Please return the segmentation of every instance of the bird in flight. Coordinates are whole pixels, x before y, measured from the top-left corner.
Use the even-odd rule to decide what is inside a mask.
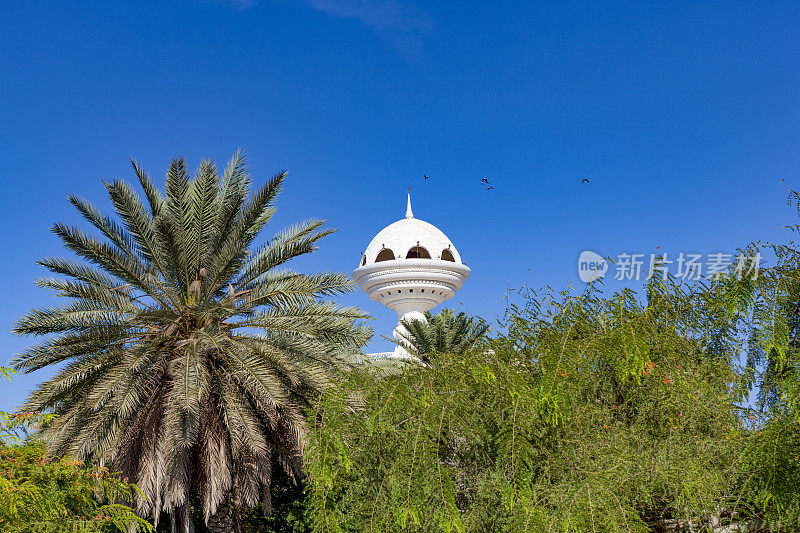
[[[489,190],[495,189],[494,188],[493,186],[489,186],[484,189]]]
[[[489,183],[487,178],[482,178],[482,183],[487,184]]]
[[[585,178],[584,177],[581,181],[581,183],[589,183],[589,180]]]
[[[429,179],[429,176],[424,174],[423,175],[423,176],[425,180]]]

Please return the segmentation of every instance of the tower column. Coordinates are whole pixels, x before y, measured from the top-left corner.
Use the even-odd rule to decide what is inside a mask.
[[[415,357],[409,350],[409,344],[406,338],[408,331],[402,322],[421,321],[419,322],[428,323],[424,313],[417,310],[412,310],[399,316],[398,323],[393,332],[393,339],[399,344],[395,347],[392,358],[400,358],[409,359]]]

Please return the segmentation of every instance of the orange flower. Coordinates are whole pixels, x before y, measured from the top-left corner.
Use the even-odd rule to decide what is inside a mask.
[[[752,420],[756,419],[754,418],[756,417],[752,414],[748,416],[750,417],[749,418]]]
[[[566,377],[567,373],[566,371],[562,371],[561,374],[562,377]]]
[[[645,376],[649,374],[649,370],[647,369],[646,368],[643,372],[643,373]]]
[[[667,378],[664,378],[663,381],[664,384],[670,384],[671,380]]]

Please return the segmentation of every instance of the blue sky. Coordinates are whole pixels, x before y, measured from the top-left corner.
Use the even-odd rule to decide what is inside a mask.
[[[581,287],[575,266],[579,253],[587,248],[612,256],[620,252],[727,252],[752,240],[786,238],[776,226],[797,221],[785,203],[787,187],[798,187],[800,167],[800,2],[426,2],[398,0],[163,1],[159,2],[4,2],[0,10],[5,29],[0,34],[0,174],[5,189],[0,206],[4,235],[0,344],[5,362],[30,341],[9,334],[13,321],[31,307],[58,303],[32,283],[42,273],[35,260],[64,253],[48,229],[54,221],[77,221],[64,197],[73,192],[108,208],[100,179],[132,176],[128,160],[134,156],[155,176],[162,176],[170,157],[183,154],[193,166],[204,156],[222,163],[240,146],[249,152],[253,174],[260,180],[284,168],[290,171],[271,232],[305,217],[324,217],[338,232],[295,266],[302,269],[352,271],[375,232],[404,215],[406,187],[413,186],[415,215],[440,227],[451,238],[474,273],[451,305],[491,319],[503,311],[505,289],[522,284]],[[358,292],[341,299],[342,303],[360,305],[376,316],[374,351],[389,348],[379,337],[390,332],[397,317]],[[42,371],[2,386],[0,410],[16,407],[26,392],[51,373]],[[487,177],[496,189],[486,192],[480,178]]]

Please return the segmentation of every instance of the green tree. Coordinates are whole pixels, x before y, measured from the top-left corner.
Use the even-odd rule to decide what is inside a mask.
[[[314,251],[319,240],[332,232],[314,219],[283,230],[261,247],[250,248],[275,211],[274,202],[286,173],[277,174],[252,194],[244,156],[237,152],[220,177],[214,163],[204,159],[191,179],[183,159],[174,159],[169,166],[163,195],[136,162],[132,163],[146,202],[121,180],[104,183],[119,220],[114,220],[83,199],[70,195],[69,201],[103,238],[58,222],[51,229],[80,260],[49,258],[38,263],[59,276],[42,278],[37,284],[71,300],[63,306],[33,309],[14,326],[17,334],[48,337],[15,358],[16,369],[28,372],[59,363],[67,363],[56,376],[40,385],[25,402],[24,411],[54,410],[58,417],[40,432],[50,454],[113,465],[137,483],[144,495],[136,500],[138,512],[157,522],[162,512],[168,512],[177,531],[193,531],[191,502],[194,495],[211,531],[238,529],[242,510],[260,503],[268,514],[273,464],[278,464],[294,480],[301,475],[303,445],[307,431],[305,411],[315,396],[335,384],[338,373],[369,337],[361,310],[339,307],[319,300],[353,290],[349,277],[338,273],[301,274],[284,267],[289,260]]]
[[[121,504],[121,500],[130,500],[137,488],[104,468],[97,468],[72,460],[50,461],[44,457],[44,447],[29,437],[53,419],[53,414],[0,412],[0,531],[11,533],[34,533],[38,532],[61,533],[86,533],[120,531],[127,533],[132,527],[140,531],[153,531],[153,526],[136,515],[133,509]],[[14,373],[12,369],[0,366],[0,374],[8,378]]]
[[[745,363],[738,389],[740,400],[754,399],[754,411],[750,415],[753,419],[741,481],[743,494],[754,504],[763,518],[770,524],[796,527],[800,526],[800,243],[790,239],[783,243],[752,243],[741,252],[738,263],[747,263],[750,271],[744,275],[730,276],[722,286],[721,297],[729,314],[738,317],[743,326],[741,342],[745,352]],[[800,217],[800,192],[790,191],[788,201]],[[759,266],[752,265],[752,258],[760,258],[763,252],[767,256]],[[786,226],[794,233],[800,231],[800,224]]]
[[[452,309],[443,309],[439,314],[433,315],[428,311],[424,312],[426,321],[416,320],[406,320],[402,321],[405,331],[401,333],[401,344],[409,349],[411,353],[426,363],[430,363],[433,355],[439,353],[445,353],[460,356],[475,345],[489,332],[489,325],[483,320],[478,317],[470,317],[463,311],[456,315]]]
[[[398,374],[376,376],[375,371],[351,371],[345,389],[329,391],[317,405],[318,413],[310,447],[311,501],[316,531],[610,532],[648,531],[662,527],[701,527],[717,519],[743,518],[749,510],[733,491],[739,473],[746,429],[737,413],[732,388],[737,378],[732,362],[738,345],[736,324],[724,312],[711,288],[678,286],[654,279],[643,302],[630,290],[605,298],[590,290],[578,296],[548,292],[527,294],[523,305],[512,307],[506,321],[507,332],[457,357],[442,355],[431,368],[407,366]],[[362,409],[352,409],[351,397],[360,397]]]
[[[741,473],[740,490],[743,500],[751,503],[757,514],[763,522],[778,531],[796,531],[800,525],[800,421],[792,414],[774,411],[749,434]]]
[[[132,528],[140,532],[152,532],[154,526],[137,516],[134,510],[119,502],[132,499],[136,488],[105,468],[84,464],[76,460],[59,460],[51,461],[44,457],[44,447],[37,443],[29,442],[22,445],[8,446],[0,445],[0,529],[5,533],[101,533],[118,532],[127,533]]]

